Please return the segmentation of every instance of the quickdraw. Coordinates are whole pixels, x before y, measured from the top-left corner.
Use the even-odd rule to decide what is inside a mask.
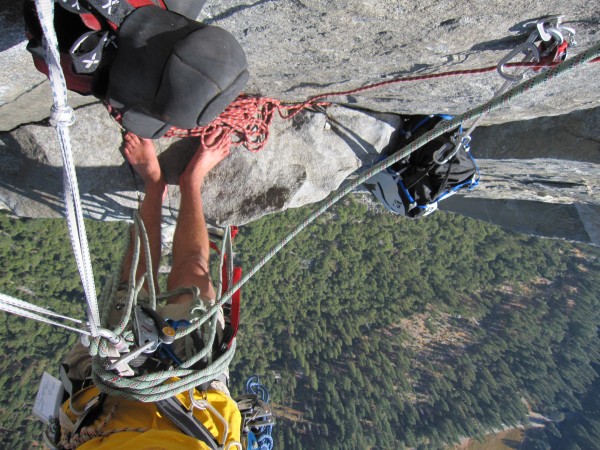
[[[500,75],[507,80],[514,83],[522,80],[524,75],[522,71],[518,70],[514,73],[509,73],[506,69],[507,65],[517,56],[523,53],[526,55],[521,62],[526,63],[533,61],[537,64],[532,67],[533,71],[538,71],[549,64],[564,61],[567,56],[567,50],[569,46],[573,47],[577,45],[574,39],[575,31],[572,27],[563,26],[563,15],[545,17],[525,24],[525,28],[534,28],[527,40],[502,58],[498,64],[497,69]]]

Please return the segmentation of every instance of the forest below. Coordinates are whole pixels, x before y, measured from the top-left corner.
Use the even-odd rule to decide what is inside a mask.
[[[443,448],[467,436],[476,437],[527,421],[528,410],[542,414],[544,427],[527,430],[522,449],[600,449],[600,379],[600,250],[594,247],[509,233],[497,227],[455,215],[440,212],[418,221],[403,219],[383,211],[357,196],[332,209],[295,239],[243,287],[241,320],[237,353],[231,369],[233,392],[240,391],[247,377],[256,374],[269,387],[278,417],[274,435],[277,448],[296,449]],[[14,219],[0,214],[0,291],[75,317],[83,317],[83,296],[63,221]],[[76,337],[68,333],[2,313],[0,331],[3,349],[0,372],[0,442],[3,448],[32,448],[42,429],[30,413],[41,372],[57,373],[57,364]],[[246,271],[310,211],[304,208],[274,215],[241,228],[235,243],[236,257]],[[98,285],[115,270],[126,245],[126,224],[88,222],[88,232]]]

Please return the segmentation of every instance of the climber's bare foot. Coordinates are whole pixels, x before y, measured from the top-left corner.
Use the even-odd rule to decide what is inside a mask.
[[[165,186],[165,182],[156,154],[155,148],[152,140],[141,138],[130,132],[127,132],[124,137],[125,143],[124,154],[128,161],[133,167],[135,171],[142,179],[147,189],[151,185],[160,185]]]
[[[194,188],[200,188],[205,177],[219,162],[229,155],[230,151],[229,146],[229,142],[224,141],[218,142],[220,136],[220,132],[215,132],[205,137],[206,146],[200,145],[184,171],[181,175],[179,181],[180,186],[188,186]]]

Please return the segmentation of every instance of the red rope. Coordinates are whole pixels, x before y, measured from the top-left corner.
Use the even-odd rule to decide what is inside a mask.
[[[455,76],[479,74],[497,71],[496,65],[483,68],[460,70],[398,78],[372,84],[346,91],[334,91],[316,95],[303,102],[289,103],[267,97],[255,97],[243,94],[231,103],[220,116],[207,126],[190,129],[180,129],[174,127],[166,133],[164,137],[199,137],[203,146],[211,147],[237,145],[242,145],[252,152],[257,152],[263,149],[269,137],[269,129],[274,117],[275,110],[283,119],[290,119],[303,110],[310,107],[328,105],[329,103],[318,101],[328,97],[351,95],[370,90],[401,83],[428,80]],[[507,64],[506,67],[533,67],[538,70],[542,67],[539,63],[530,63],[516,62]],[[211,135],[211,141],[215,134],[219,135],[210,146],[205,141],[206,137]],[[542,65],[548,67],[557,65],[561,62],[549,62]],[[595,58],[590,62],[600,62],[600,58]]]
[[[269,136],[269,130],[276,110],[282,118],[289,118],[307,106],[290,105],[285,107],[280,100],[263,97],[255,97],[242,94],[236,99],[212,122],[207,126],[188,129],[171,128],[164,137],[200,137],[202,146],[214,147],[223,145],[223,141],[229,141],[230,145],[242,145],[252,152],[256,152],[264,148]],[[219,136],[209,146],[205,138],[211,135],[211,142],[215,134]]]

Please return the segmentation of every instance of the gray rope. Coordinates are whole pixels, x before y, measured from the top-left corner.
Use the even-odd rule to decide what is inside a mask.
[[[57,326],[63,328],[85,335],[90,335],[88,331],[73,327],[41,315],[41,314],[74,322],[82,325],[86,325],[83,321],[59,314],[52,311],[15,298],[4,294],[0,294],[0,310],[51,325]]]

